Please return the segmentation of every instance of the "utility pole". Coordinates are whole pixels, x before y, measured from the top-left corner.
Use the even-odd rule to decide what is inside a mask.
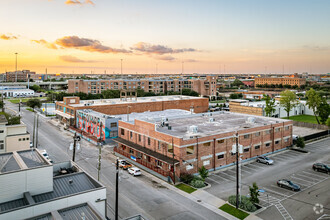
[[[238,160],[239,158],[238,153],[239,155],[238,146],[238,132],[236,132],[236,209],[238,209],[239,205],[239,166],[238,164],[239,160]]]
[[[33,147],[35,148],[36,147],[35,144],[35,128],[36,114],[35,110],[33,109],[34,114],[34,118],[33,131]]]
[[[118,195],[119,188],[118,190],[119,174],[119,161],[117,156],[116,165],[116,191],[115,200],[116,198],[115,204],[116,202],[115,207],[115,220],[118,220],[118,198],[119,200]]]
[[[19,105],[19,117],[21,115],[20,111],[21,107],[21,100],[20,98]]]
[[[98,146],[99,144],[99,156],[98,160],[99,158],[98,167],[98,181],[100,181],[100,177],[101,163],[101,155],[102,151],[101,153],[102,143],[102,136],[103,138],[102,133],[102,123],[101,121],[99,128],[100,126],[100,136]]]
[[[74,141],[73,146],[73,154],[72,159],[73,163],[75,160],[76,146],[76,141],[79,141],[80,139],[80,137],[76,135],[76,131],[73,138]]]
[[[16,59],[15,72],[15,82],[17,82],[17,57],[18,53],[16,51],[15,56],[16,54]]]
[[[172,146],[173,152],[172,153],[173,165],[172,163],[173,169],[173,182],[175,186],[176,181],[175,178],[176,180],[175,175],[175,164],[174,160],[175,154],[174,153],[174,149],[173,136],[172,139]]]
[[[37,113],[36,118],[37,116],[36,129],[36,148],[38,148],[38,120],[39,116]]]

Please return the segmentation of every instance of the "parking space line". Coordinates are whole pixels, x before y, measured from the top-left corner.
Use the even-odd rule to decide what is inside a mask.
[[[231,169],[226,170],[223,172],[226,172],[227,171],[236,175],[236,172]]]
[[[219,184],[221,184],[219,182],[215,180],[210,177],[207,177],[206,181],[207,180],[211,180],[211,181],[216,183]]]
[[[235,178],[234,177],[224,173],[219,173],[217,174],[221,174],[231,177],[227,179],[230,179],[228,180],[235,181]],[[232,178],[232,179],[231,180],[231,178]]]
[[[288,195],[281,193],[278,192],[265,187],[262,188],[266,189],[266,193],[268,191],[275,194],[279,195],[283,197],[288,197]]]
[[[300,180],[298,181],[300,182],[296,181],[294,182],[297,182],[297,184],[305,187],[307,187],[312,185],[312,184],[305,181],[299,178],[293,177],[290,178],[293,179]],[[302,183],[300,181],[301,181],[303,181],[307,183],[308,184]]]
[[[224,180],[225,181],[229,181],[229,180],[218,175],[213,175],[213,176]]]
[[[328,176],[321,175],[319,174],[323,174],[327,175],[324,173],[316,172],[318,173],[315,172],[313,173],[305,171],[303,171],[301,172],[307,173],[307,174],[316,176],[321,177],[324,179],[328,178],[326,177]]]
[[[294,175],[298,175],[300,179],[300,177],[302,177],[307,179],[308,180],[313,180],[310,182],[314,182],[312,183],[320,181],[322,179],[317,178],[304,175],[304,174],[297,173]]]
[[[279,158],[277,157],[284,159],[292,159],[292,157],[284,155],[280,154],[282,155],[277,155],[273,157],[275,158]]]
[[[251,166],[256,168],[257,169],[265,169],[265,167],[261,166],[261,163],[258,163],[258,165],[254,164],[248,164],[245,166]]]
[[[247,174],[252,174],[252,172],[244,170],[242,167],[241,170],[243,172],[249,173]]]
[[[258,169],[247,167],[246,165],[242,166],[246,169],[248,169],[252,171],[254,171],[258,170]]]

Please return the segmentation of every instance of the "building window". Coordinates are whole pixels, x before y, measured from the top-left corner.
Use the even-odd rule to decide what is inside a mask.
[[[130,148],[129,151],[130,154],[134,154],[134,150]]]
[[[123,129],[121,129],[121,135],[125,135],[125,130]]]
[[[254,136],[259,137],[260,136],[260,132],[258,132],[254,134],[256,135]]]
[[[271,132],[271,130],[266,130],[265,132],[266,134],[270,134]]]
[[[210,146],[210,142],[206,142],[208,143],[204,143],[203,146]]]
[[[255,145],[255,150],[260,149],[260,145]]]
[[[130,131],[130,137],[132,140],[133,135],[132,131]]]
[[[218,155],[217,158],[218,159],[223,159],[224,158],[224,154],[220,154],[222,155]]]
[[[244,148],[244,153],[249,152],[250,148]]]
[[[168,144],[168,151],[169,153],[173,153],[173,146],[170,144]]]
[[[279,144],[280,141],[275,141],[275,144]]]
[[[270,146],[270,143],[266,143],[265,146],[268,147]]]
[[[4,141],[2,139],[0,142],[0,150],[3,150],[4,148]]]
[[[186,149],[187,156],[189,154],[193,154],[194,152],[194,146],[188,146]]]
[[[157,162],[157,166],[160,167],[164,166],[163,165],[163,162],[158,160]]]
[[[21,141],[21,138],[19,138],[19,141]]]
[[[287,126],[286,125],[285,130],[289,130],[289,126]]]
[[[220,144],[224,143],[224,139],[220,140],[218,140],[218,144]]]
[[[111,123],[110,126],[111,128],[116,127],[117,127],[117,123],[115,122]]]
[[[149,137],[148,138],[148,145],[150,145],[151,141]]]
[[[29,137],[27,137],[26,140],[29,140]]]
[[[161,150],[161,143],[162,142],[158,141],[158,150]]]
[[[4,133],[4,130],[0,130],[0,133]]]
[[[232,156],[236,155],[236,153],[231,152],[231,156]]]
[[[244,139],[250,138],[248,137],[251,135],[247,134],[245,136],[244,134]]]
[[[279,132],[280,130],[280,128],[275,128],[275,132]]]
[[[139,133],[138,139],[140,143],[141,141],[141,135]]]

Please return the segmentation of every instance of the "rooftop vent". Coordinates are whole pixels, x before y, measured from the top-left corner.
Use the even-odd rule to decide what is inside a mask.
[[[209,122],[214,122],[216,120],[213,118],[209,118]]]
[[[172,127],[170,126],[168,126],[168,130],[172,130]]]
[[[193,125],[188,127],[188,132],[191,133],[197,133],[198,131],[198,126]]]
[[[73,179],[69,179],[69,184],[72,185],[73,183]]]
[[[256,118],[254,117],[248,117],[247,122],[248,123],[252,124],[256,122]]]

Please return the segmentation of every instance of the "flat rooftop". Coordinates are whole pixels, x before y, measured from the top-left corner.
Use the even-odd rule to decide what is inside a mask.
[[[145,119],[139,119],[147,122],[156,124],[156,131],[171,135],[176,137],[185,139],[189,139],[193,136],[204,137],[218,134],[222,133],[233,132],[240,130],[268,125],[291,121],[289,120],[281,119],[258,116],[254,116],[229,112],[207,112],[209,113],[204,113],[185,115],[169,117],[165,120],[167,125],[162,125],[162,121],[164,121],[164,118],[158,117],[149,118]],[[170,125],[171,129],[168,128]]]
[[[9,172],[22,170],[28,168],[32,168],[49,165],[49,164],[36,150],[32,149],[30,150],[26,150],[15,152],[6,153],[0,154],[0,174],[6,173]]]
[[[84,172],[80,172],[78,173],[68,174],[63,176],[53,177],[53,191],[46,193],[36,195],[32,196],[33,201],[37,204],[43,202],[52,200],[60,197],[71,196],[71,195],[84,192],[98,188],[104,187],[98,183],[91,178]],[[23,208],[29,204],[27,200],[23,196],[23,198],[11,201],[8,201],[0,204],[0,213],[11,210],[19,208]]]
[[[75,107],[81,107],[86,106],[85,103],[89,106],[94,106],[111,105],[122,104],[137,103],[158,102],[169,101],[190,100],[202,99],[201,97],[197,97],[180,95],[175,95],[173,96],[159,96],[143,97],[131,98],[133,99],[129,98],[126,99],[122,98],[122,101],[120,98],[114,99],[106,99],[86,100],[81,100],[79,104],[69,104],[70,106]],[[64,103],[62,102],[64,101],[60,102],[58,103]]]
[[[189,115],[193,114],[189,111],[178,109],[167,109],[169,110],[157,111],[152,112],[148,111],[141,113],[136,113],[134,112],[130,114],[127,117],[127,114],[117,115],[115,116],[118,118],[120,118],[120,120],[134,124],[134,120],[137,119],[142,120],[146,120],[156,118],[180,116]]]

